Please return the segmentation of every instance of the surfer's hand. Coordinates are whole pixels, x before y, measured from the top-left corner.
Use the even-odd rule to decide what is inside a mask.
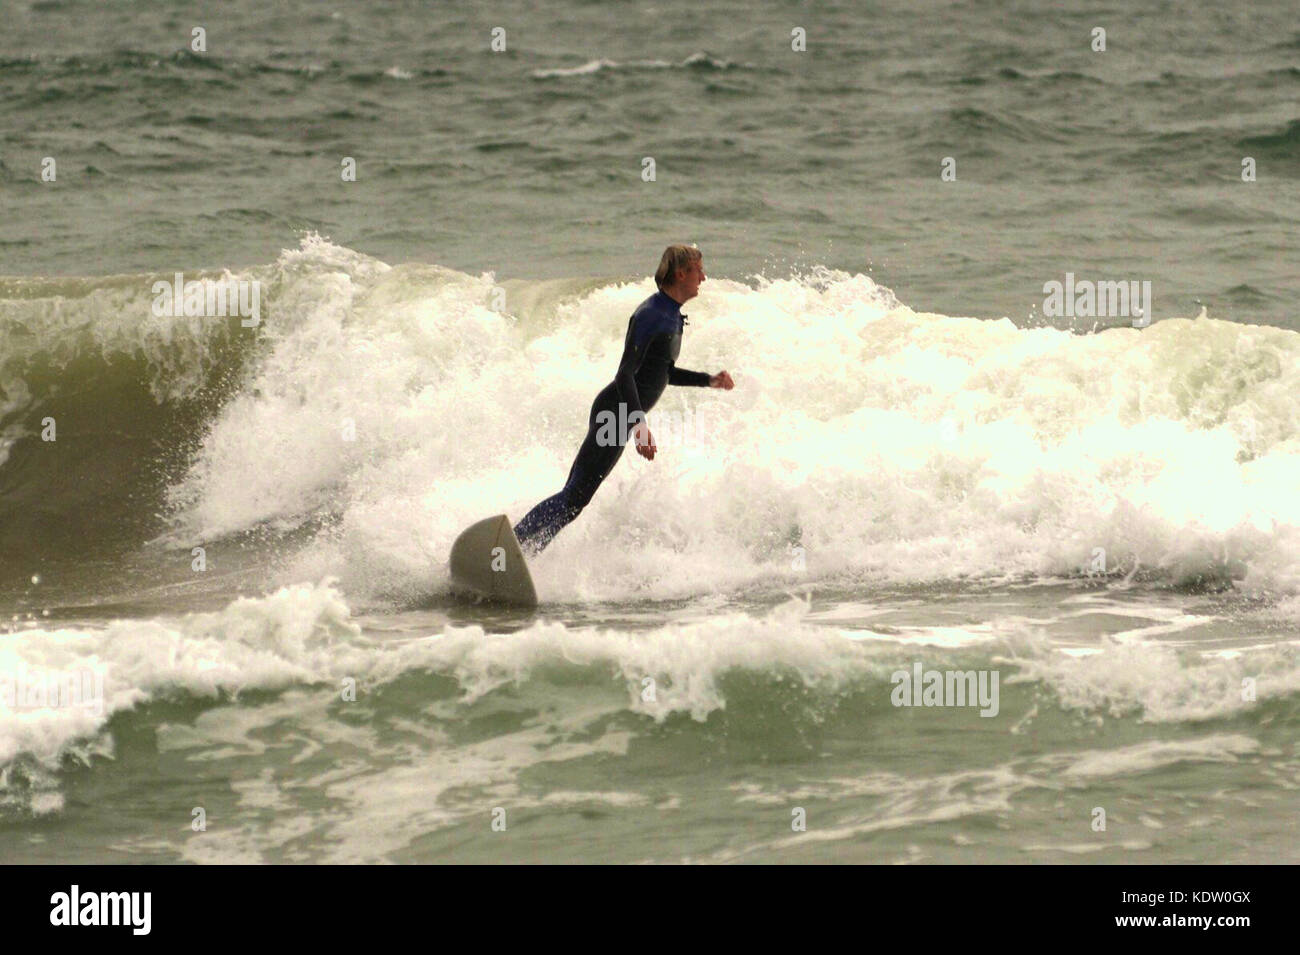
[[[727,390],[734,388],[734,382],[728,372],[724,370],[710,377],[709,386],[712,388],[719,388]]]
[[[637,452],[648,460],[653,460],[657,449],[648,426],[643,422],[636,426],[634,436]]]

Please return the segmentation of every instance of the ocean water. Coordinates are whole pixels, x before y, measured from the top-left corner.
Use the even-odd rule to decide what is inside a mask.
[[[585,862],[1296,863],[1300,778],[1300,350],[1294,241],[1300,217],[1300,31],[1287,4],[1068,11],[1023,3],[714,6],[575,3],[446,7],[423,3],[113,4],[50,1],[8,4],[0,61],[0,860],[12,862]],[[709,278],[691,303],[681,365],[733,374],[736,390],[670,389],[651,415],[656,461],[626,455],[585,512],[531,566],[543,604],[532,614],[482,606],[450,592],[446,553],[461,528],[495,512],[518,517],[561,484],[664,244],[698,242]],[[1153,307],[1143,320],[1045,315],[1044,282],[1150,281]],[[185,279],[258,283],[259,320],[157,314],[155,282]],[[926,696],[927,674],[970,674],[983,700]],[[206,28],[207,51],[188,49],[193,27]]]

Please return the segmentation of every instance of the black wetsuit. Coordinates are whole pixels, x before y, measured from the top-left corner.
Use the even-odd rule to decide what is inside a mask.
[[[589,430],[579,450],[563,490],[535,506],[513,529],[522,546],[531,553],[540,552],[564,526],[581,512],[620,457],[632,431],[656,403],[667,385],[707,387],[711,378],[707,373],[677,369],[676,364],[686,317],[675,300],[660,290],[638,306],[629,320],[624,349],[615,379],[596,396],[589,415]]]

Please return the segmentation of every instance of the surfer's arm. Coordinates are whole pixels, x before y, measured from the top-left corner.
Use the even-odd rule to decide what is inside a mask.
[[[638,453],[648,460],[653,460],[656,450],[641,403],[635,379],[635,373],[641,369],[648,342],[639,347],[630,343],[626,347],[615,378],[615,384],[620,400],[627,408],[627,420],[633,424],[631,436]]]
[[[668,384],[677,386],[706,387],[710,385],[711,377],[708,373],[681,369],[673,365],[669,369]]]
[[[673,385],[718,388],[729,390],[734,387],[734,383],[728,372],[724,370],[714,375],[706,373],[679,369],[674,366],[670,369],[669,378],[669,383]]]
[[[640,370],[648,343],[643,343],[639,348],[635,343],[635,336],[629,336],[629,341],[624,350],[614,381],[620,401],[626,407],[629,420],[634,412],[640,413],[644,416],[635,378],[636,373]]]

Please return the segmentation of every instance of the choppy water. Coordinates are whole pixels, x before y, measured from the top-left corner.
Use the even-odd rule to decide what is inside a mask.
[[[0,43],[0,605],[10,633],[0,636],[0,734],[0,857],[15,861],[653,861],[1296,862],[1300,431],[1300,333],[1295,324],[1297,30],[1285,5],[1068,13],[1020,4],[751,10],[585,4],[443,11],[411,3],[153,9],[52,2],[16,5]],[[533,565],[543,608],[523,617],[463,603],[448,593],[444,559],[457,531],[490,512],[520,513],[558,487],[664,243],[699,241],[710,278],[692,303],[682,365],[733,372],[735,392],[670,389],[651,418],[661,453],[653,463],[627,455],[588,509]],[[1155,324],[1087,334],[1093,322],[1044,319],[1042,284],[1065,275],[1153,282]],[[153,284],[174,274],[260,282],[262,321],[155,316]],[[896,672],[921,668],[998,674],[996,715],[968,707],[893,706]],[[39,698],[33,679],[76,676],[96,705]],[[192,25],[208,27],[208,54],[182,51]],[[1088,49],[1094,19],[1108,26],[1108,52]],[[342,155],[358,158],[358,182],[339,181]],[[789,51],[793,25],[807,27],[808,53]],[[38,181],[43,156],[58,158],[57,182]],[[957,182],[938,181],[945,155],[957,157]],[[1244,155],[1258,160],[1258,182],[1240,182]],[[644,155],[657,158],[658,182],[640,181]],[[486,50],[498,20],[510,49]]]
[[[1152,280],[1158,316],[1196,315],[1198,299],[1216,316],[1293,327],[1300,282],[1290,254],[1300,211],[1300,69],[1294,8],[1280,0],[1227,7],[1184,2],[1074,9],[1038,2],[820,3],[810,6],[587,3],[428,4],[419,2],[253,3],[151,5],[51,0],[8,3],[0,51],[0,175],[7,215],[0,217],[0,273],[73,275],[252,266],[272,261],[297,229],[312,229],[389,262],[420,261],[507,278],[646,275],[668,241],[698,241],[720,276],[818,266],[873,273],[912,307],[948,314],[1029,321],[1042,302],[1042,284],[1064,274]],[[44,156],[58,161],[56,184],[38,181]],[[189,49],[194,26],[208,30],[206,54]],[[342,157],[357,159],[357,181],[341,182]],[[1241,160],[1256,159],[1257,182],[1241,182]],[[956,182],[939,181],[945,156],[956,159]],[[1092,29],[1107,29],[1107,51],[1092,51]],[[506,51],[490,52],[493,27],[505,29]],[[645,156],[656,159],[657,182],[640,179]],[[791,51],[793,28],[806,30],[807,51]]]

